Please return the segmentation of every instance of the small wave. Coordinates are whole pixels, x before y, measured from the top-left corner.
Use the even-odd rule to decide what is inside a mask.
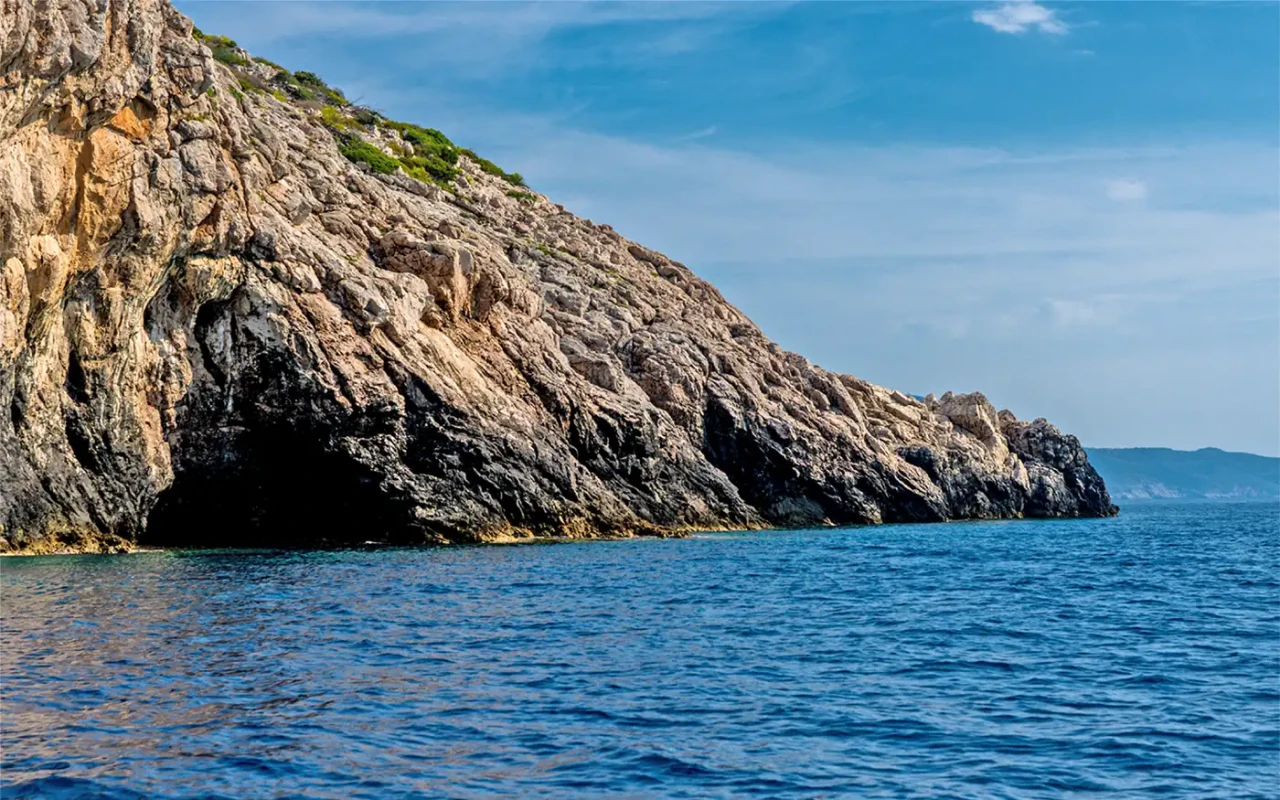
[[[158,800],[158,796],[152,793],[144,793],[118,787],[109,783],[79,778],[59,776],[50,776],[16,783],[8,783],[0,784],[0,794],[5,798],[43,800],[123,800]],[[207,795],[211,800],[222,797],[217,795]]]

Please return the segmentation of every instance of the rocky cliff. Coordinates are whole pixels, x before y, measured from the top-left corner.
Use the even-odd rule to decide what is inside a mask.
[[[689,530],[1035,516],[1101,516],[1116,512],[1079,443],[1043,420],[1022,423],[975,393],[923,401],[824,369],[780,348],[688,268],[517,185],[521,181],[434,132],[352,107],[312,75],[288,73],[198,31],[163,0],[0,0],[0,409],[0,549],[123,549],[133,544],[288,544],[489,541],[531,536],[663,535]]]

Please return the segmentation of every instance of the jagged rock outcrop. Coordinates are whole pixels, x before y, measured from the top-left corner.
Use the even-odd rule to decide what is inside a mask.
[[[134,542],[210,544],[477,541],[541,534],[567,536],[666,534],[687,530],[1027,516],[1098,516],[1115,510],[1078,442],[1041,420],[1021,423],[975,394],[923,401],[819,368],[777,346],[687,267],[489,174],[468,156],[451,191],[399,173],[379,174],[344,158],[316,108],[244,88],[165,0],[0,0],[0,407],[0,548],[120,549]]]

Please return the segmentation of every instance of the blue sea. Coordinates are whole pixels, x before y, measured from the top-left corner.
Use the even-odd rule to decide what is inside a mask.
[[[173,552],[2,560],[3,606],[3,796],[52,798],[901,797],[1276,797],[1280,792],[1280,508],[1271,503],[1129,506],[1118,519],[919,525],[541,545],[287,552]]]

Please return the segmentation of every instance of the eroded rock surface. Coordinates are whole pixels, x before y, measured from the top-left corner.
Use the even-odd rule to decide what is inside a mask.
[[[688,268],[536,195],[523,196],[464,157],[455,192],[395,174],[378,176],[344,159],[314,109],[237,88],[237,77],[192,36],[191,23],[162,0],[0,0],[0,408],[0,548],[114,550],[131,543],[292,544],[501,540],[510,537],[669,534],[686,530],[1031,516],[1099,516],[1115,510],[1078,442],[1042,420],[1021,423],[977,394],[917,399],[828,371],[780,348]]]

